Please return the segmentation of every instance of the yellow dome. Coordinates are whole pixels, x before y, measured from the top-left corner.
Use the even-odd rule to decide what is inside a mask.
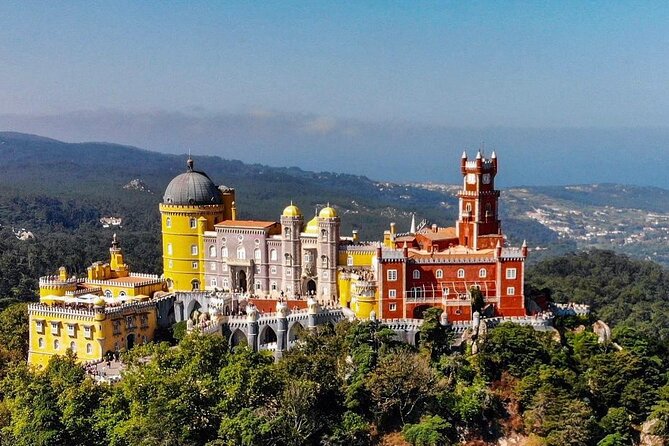
[[[98,296],[95,300],[94,298],[93,305],[96,306],[104,306],[106,305],[106,301],[100,296]]]
[[[287,217],[298,217],[302,215],[300,209],[291,203],[291,204],[284,209],[282,215],[282,216]]]
[[[337,217],[337,213],[335,209],[329,206],[328,206],[324,208],[319,212],[319,217],[322,218],[335,218]]]
[[[318,216],[314,216],[307,224],[305,230],[306,233],[314,234],[318,234],[319,230],[318,223]]]

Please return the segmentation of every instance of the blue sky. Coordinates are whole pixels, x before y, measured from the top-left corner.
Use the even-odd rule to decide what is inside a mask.
[[[669,4],[665,2],[159,2],[118,2],[0,2],[0,129],[32,132],[67,140],[101,140],[140,145],[155,150],[183,152],[188,144],[193,150],[250,161],[361,173],[382,179],[439,179],[439,169],[416,168],[407,174],[406,164],[378,158],[398,159],[408,152],[445,162],[465,149],[485,145],[510,152],[512,165],[550,150],[581,157],[584,152],[630,155],[650,150],[658,157],[664,154],[669,114]],[[613,166],[611,180],[656,184],[655,180],[636,180],[631,166]],[[567,171],[548,182],[586,182],[589,176]],[[563,145],[541,138],[541,129],[547,129],[546,138],[558,131]],[[606,129],[628,130],[624,137],[612,138]],[[340,159],[352,155],[360,157],[358,164]],[[521,185],[522,176],[508,182]]]

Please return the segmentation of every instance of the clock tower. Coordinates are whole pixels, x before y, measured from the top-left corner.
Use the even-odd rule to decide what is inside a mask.
[[[468,161],[466,152],[463,152],[461,160],[461,172],[463,176],[463,187],[459,194],[459,218],[456,224],[457,233],[460,244],[474,250],[495,248],[498,243],[503,246],[503,240],[498,213],[498,200],[501,193],[493,187],[498,164],[494,150],[489,159],[484,158],[480,150],[473,161]]]

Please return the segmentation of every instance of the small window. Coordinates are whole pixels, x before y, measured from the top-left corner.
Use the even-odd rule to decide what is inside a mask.
[[[216,287],[217,285],[217,279],[215,278],[211,278],[210,283],[211,287]]]
[[[324,229],[322,229],[321,232],[321,236],[322,240],[327,240],[327,231]]]
[[[195,218],[190,218],[189,223],[190,223],[190,227],[191,229],[195,229],[197,227],[197,223]]]
[[[347,266],[354,266],[354,259],[352,255],[348,255],[347,260]]]
[[[113,296],[113,294],[111,290],[105,290],[104,293],[105,297],[108,298],[112,298]]]
[[[244,249],[245,248],[241,246],[237,248],[237,259],[242,260],[246,259],[246,250]]]
[[[76,343],[73,341],[71,342],[70,343],[70,350],[74,353],[76,353],[77,349],[76,347]]]
[[[119,297],[124,297],[126,296],[126,292],[124,291],[120,291],[119,293]]]
[[[329,279],[329,271],[323,271],[322,275],[323,279]]]
[[[173,268],[173,260],[169,259],[171,260],[168,260],[168,268]]]
[[[442,290],[442,296],[446,297],[447,296],[449,295],[450,291],[448,287],[443,287]]]
[[[36,321],[36,329],[38,333],[42,334],[44,330],[44,321]]]
[[[286,274],[285,272],[286,277],[288,277],[292,276],[292,270],[290,269],[286,269]]]
[[[262,260],[261,259],[261,250],[258,248],[257,247],[254,251],[254,259],[258,261]]]
[[[272,261],[276,261],[278,260],[278,256],[277,251],[276,249],[271,249],[270,252],[270,260]]]
[[[443,277],[443,270],[439,269],[437,270],[435,275],[437,279],[442,279]]]
[[[59,322],[51,322],[51,334],[54,335],[59,335]]]
[[[418,270],[413,270],[412,275],[413,279],[420,279],[420,271]]]
[[[277,272],[277,267],[275,266],[271,266],[270,271],[271,274],[276,274]]]
[[[211,245],[209,248],[209,254],[211,258],[215,258],[217,253],[217,250],[215,245]]]
[[[85,337],[90,339],[92,336],[92,327],[90,326],[84,326],[84,335]]]
[[[229,289],[229,282],[227,278],[223,278],[222,281],[222,285],[223,289]]]
[[[397,305],[393,303],[389,305],[389,311],[396,311],[397,309]]]
[[[225,259],[226,258],[227,258],[229,254],[228,253],[228,249],[227,247],[223,247],[221,250],[221,257]]]
[[[68,324],[68,336],[72,337],[75,336],[76,324]]]
[[[397,270],[393,269],[391,269],[387,271],[387,280],[390,281],[396,281],[397,279]]]
[[[215,262],[211,262],[210,265],[210,270],[212,271],[216,271],[216,264]]]
[[[54,340],[53,344],[54,348],[54,350],[59,350],[60,346],[60,344],[59,340]]]
[[[507,268],[506,271],[506,279],[516,279],[517,275],[516,268]]]
[[[193,255],[197,255],[198,253],[198,249],[197,245],[191,245],[191,254]]]
[[[197,261],[193,261],[192,264],[192,268],[194,269],[198,269],[198,263]]]
[[[171,243],[168,243],[167,246],[167,253],[168,255],[172,255],[173,253],[173,248]]]
[[[321,259],[321,266],[324,268],[328,268],[329,266],[329,260],[326,256],[322,256]]]
[[[457,278],[465,278],[465,270],[463,269],[458,269],[457,274]]]
[[[289,254],[285,254],[285,265],[288,266],[292,266],[292,256]]]
[[[38,344],[39,348],[44,348],[45,344],[44,338],[39,338],[38,340]]]
[[[257,290],[261,290],[261,285],[260,281],[255,281],[255,289]]]
[[[507,287],[506,291],[507,295],[515,295],[515,287]]]
[[[391,298],[396,298],[397,292],[395,289],[390,289],[388,292],[388,297]]]
[[[194,280],[190,283],[192,283],[192,290],[199,290],[200,288],[200,284],[199,280]]]
[[[240,234],[239,236],[238,234],[238,240],[240,243],[244,240],[244,236]]]
[[[87,355],[88,354],[92,354],[93,350],[92,345],[91,343],[87,343],[86,348]]]
[[[272,291],[276,291],[277,289],[277,283],[274,281],[272,281],[271,284],[271,289]]]
[[[479,278],[486,278],[487,276],[487,270],[485,268],[481,268],[479,271]]]
[[[166,226],[167,228],[171,228],[171,219],[172,218],[168,217],[166,219]]]

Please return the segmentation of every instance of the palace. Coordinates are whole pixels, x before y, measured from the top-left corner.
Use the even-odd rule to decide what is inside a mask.
[[[114,234],[108,263],[95,262],[88,269],[86,278],[69,277],[66,268],[60,267],[58,276],[48,276],[39,278],[40,302],[29,305],[29,363],[44,367],[52,356],[64,354],[68,348],[82,361],[100,360],[106,353],[130,348],[138,343],[145,343],[152,340],[157,326],[157,312],[154,298],[160,296],[166,289],[165,281],[157,275],[131,273]]]
[[[188,159],[185,171],[170,182],[159,205],[162,225],[163,276],[130,273],[114,235],[108,263],[97,262],[90,266],[86,278],[69,277],[64,267],[58,275],[40,278],[40,303],[30,305],[30,364],[45,365],[51,356],[71,349],[81,361],[100,360],[106,354],[152,340],[156,327],[167,327],[176,321],[189,320],[212,332],[225,332],[226,316],[246,309],[267,314],[281,308],[285,318],[290,309],[310,312],[316,322],[319,304],[363,319],[374,318],[389,321],[422,319],[423,312],[432,306],[443,309],[442,324],[466,323],[481,315],[491,317],[525,317],[527,313],[523,285],[527,247],[507,248],[499,217],[499,192],[494,186],[499,162],[494,151],[488,160],[480,151],[472,161],[463,153],[460,166],[464,181],[459,196],[459,216],[454,227],[444,228],[424,223],[416,227],[414,219],[408,233],[397,233],[394,222],[379,242],[361,242],[355,230],[351,236],[341,236],[338,212],[329,204],[307,221],[298,206],[292,202],[285,207],[278,221],[238,220],[234,189],[217,185],[203,172],[194,170],[193,159]],[[271,331],[263,331],[256,343],[272,343]],[[292,338],[287,334],[282,342],[287,346]]]

